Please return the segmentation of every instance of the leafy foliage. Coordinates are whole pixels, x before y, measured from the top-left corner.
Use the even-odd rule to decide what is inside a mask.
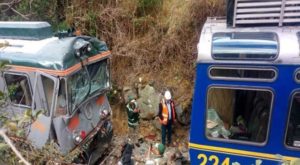
[[[66,155],[61,155],[58,148],[57,143],[51,142],[41,149],[36,149],[26,140],[29,132],[28,130],[30,126],[30,124],[34,122],[38,117],[44,113],[44,110],[38,110],[32,111],[31,109],[27,109],[21,116],[14,115],[11,117],[6,110],[6,103],[7,95],[13,96],[16,88],[15,86],[11,86],[8,90],[8,95],[0,91],[0,125],[1,129],[5,129],[7,134],[14,143],[16,147],[26,159],[34,164],[55,164],[59,163],[70,164],[81,152],[80,148],[76,149],[70,153]],[[5,142],[1,137],[0,139],[0,164],[18,164],[19,157],[18,159],[15,154]],[[3,60],[0,64],[0,72],[5,71],[7,62]]]
[[[9,137],[14,143],[17,148],[29,162],[31,162],[34,164],[54,164],[58,163],[63,164],[70,164],[81,152],[80,148],[75,149],[70,153],[66,155],[62,155],[59,151],[59,149],[56,143],[52,141],[41,149],[35,149],[26,139],[28,135],[28,131],[26,134],[26,128],[28,128],[29,124],[36,120],[43,112],[42,110],[38,111],[33,111],[29,109],[24,112],[23,116],[20,116],[11,118],[7,118],[7,114],[2,114],[0,117],[0,123],[3,123],[1,128],[5,128]],[[0,139],[0,155],[1,153],[0,162],[7,164],[14,164],[19,160],[6,143],[3,142],[3,139]]]
[[[52,24],[54,29],[54,30],[61,29],[65,29],[69,27],[66,23],[65,20],[65,6],[67,6],[68,1],[66,0],[33,0],[35,1],[29,0],[24,0],[16,1],[18,0],[13,0],[6,6],[1,8],[1,5],[0,8],[0,16],[1,20],[14,21],[22,21],[26,20],[26,21],[30,20],[35,21],[46,21]]]

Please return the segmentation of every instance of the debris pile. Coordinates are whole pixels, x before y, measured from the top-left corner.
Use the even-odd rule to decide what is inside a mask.
[[[130,140],[125,137],[115,136],[112,143],[112,152],[105,157],[100,164],[101,165],[107,164],[130,165],[145,165],[143,164],[152,165],[181,165],[190,164],[189,155],[187,146],[181,147],[185,144],[179,144],[172,146],[166,147],[164,152],[161,156],[154,153],[149,149],[154,145],[160,142],[157,140],[154,141],[141,138],[137,144],[131,144]]]

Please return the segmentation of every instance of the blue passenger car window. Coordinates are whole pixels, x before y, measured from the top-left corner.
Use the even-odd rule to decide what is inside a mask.
[[[239,80],[252,81],[271,82],[275,80],[277,76],[277,73],[275,69],[271,68],[246,68],[236,67],[214,66],[209,69],[209,76],[211,79],[222,80]]]
[[[297,32],[297,35],[299,47],[300,50],[300,32]]]
[[[273,93],[271,91],[263,89],[249,89],[226,87],[212,87],[208,90],[207,99],[206,128],[206,136],[212,140],[216,140],[248,143],[261,145],[266,143],[268,132],[272,106],[273,97]]]
[[[296,92],[293,96],[291,101],[290,110],[289,121],[288,123],[286,136],[285,143],[288,147],[291,147],[300,149],[300,111],[300,92]]]
[[[212,55],[214,59],[231,60],[245,60],[249,59],[264,60],[273,60],[277,57],[279,50],[279,44],[277,35],[275,33],[267,32],[233,32],[229,33],[214,33],[212,41]]]
[[[300,70],[297,70],[295,74],[295,81],[298,83],[300,83]]]

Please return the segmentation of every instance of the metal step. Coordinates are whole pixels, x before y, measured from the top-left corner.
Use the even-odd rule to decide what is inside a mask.
[[[233,27],[246,26],[264,25],[269,26],[283,26],[287,24],[290,25],[300,25],[300,0],[235,0],[233,20]]]

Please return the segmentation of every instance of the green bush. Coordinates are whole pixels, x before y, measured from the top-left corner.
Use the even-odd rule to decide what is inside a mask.
[[[11,2],[13,6],[12,7],[21,14],[16,14],[18,13],[11,11],[13,10],[4,10],[0,12],[0,20],[5,21],[9,21],[7,20],[14,21],[46,21],[53,25],[54,30],[66,29],[67,26],[65,22],[65,8],[68,4],[66,3],[69,1],[61,0],[63,1],[51,0],[36,0],[32,1],[26,0],[21,1]]]

